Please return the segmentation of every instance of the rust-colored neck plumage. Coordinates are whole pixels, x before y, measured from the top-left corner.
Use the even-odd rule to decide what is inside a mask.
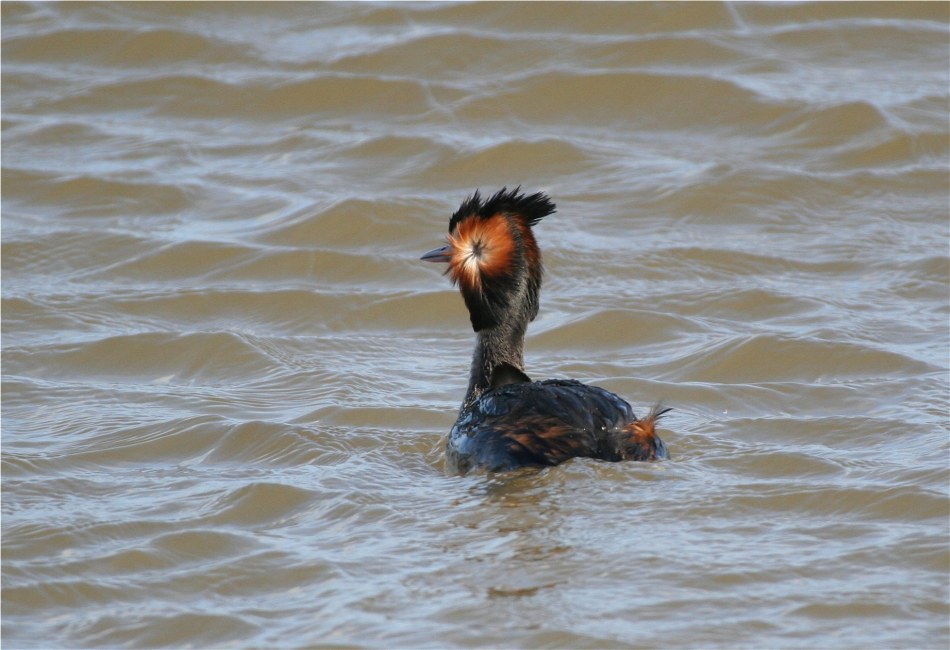
[[[525,195],[516,190],[503,189],[484,201],[477,192],[464,202],[451,218],[449,229],[448,272],[464,298],[477,339],[465,403],[470,402],[491,386],[493,373],[506,364],[524,373],[523,347],[527,325],[537,315],[542,274],[541,256],[531,227],[555,210],[554,204],[542,193]]]

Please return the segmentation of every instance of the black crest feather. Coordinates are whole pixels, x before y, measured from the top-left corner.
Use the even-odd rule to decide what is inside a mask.
[[[520,186],[510,190],[505,187],[483,201],[478,189],[461,204],[458,210],[452,215],[449,225],[450,233],[460,221],[470,216],[477,216],[483,218],[487,218],[499,213],[516,214],[523,216],[529,226],[534,226],[544,217],[556,212],[556,206],[545,193],[539,192],[529,195],[521,192]]]

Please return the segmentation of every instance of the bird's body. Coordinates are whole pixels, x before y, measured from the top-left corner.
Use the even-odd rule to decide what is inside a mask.
[[[668,458],[666,447],[655,432],[655,421],[669,409],[654,408],[647,417],[638,420],[627,401],[604,389],[565,379],[533,381],[524,373],[523,349],[526,326],[537,314],[542,272],[541,257],[531,229],[542,218],[556,209],[544,194],[526,195],[504,189],[482,202],[478,192],[465,201],[450,221],[448,245],[425,254],[423,260],[449,263],[448,273],[459,286],[477,336],[468,390],[447,442],[446,457],[449,468],[462,474],[472,469],[504,471],[520,467],[555,465],[574,457],[590,457],[610,461]]]
[[[610,461],[631,459],[642,460],[667,456],[665,445],[652,431],[652,421],[660,412],[642,421],[637,420],[629,404],[618,396],[602,388],[586,385],[574,380],[555,379],[542,381],[514,383],[488,390],[462,410],[450,434],[446,454],[451,469],[463,473],[475,467],[493,471],[503,471],[525,466],[555,465],[574,457],[590,457]]]

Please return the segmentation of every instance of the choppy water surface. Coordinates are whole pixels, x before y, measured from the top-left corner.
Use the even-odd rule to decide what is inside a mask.
[[[947,648],[950,523],[948,425],[948,205],[948,4],[560,4],[4,4],[2,8],[3,638],[4,647],[293,646],[509,647],[748,646]],[[587,460],[506,476],[447,476],[440,448],[464,390],[472,336],[461,299],[419,254],[439,244],[453,208],[477,186],[489,192],[507,184],[550,192],[560,210],[536,229],[548,270],[540,317],[529,330],[527,368],[534,377],[571,376],[615,390],[641,410],[660,398],[675,408],[662,429],[674,460],[653,464],[606,464]]]

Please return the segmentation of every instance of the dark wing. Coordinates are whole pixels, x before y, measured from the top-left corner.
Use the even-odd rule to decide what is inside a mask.
[[[550,380],[541,382],[508,384],[486,392],[459,419],[451,433],[448,450],[449,459],[463,472],[472,467],[482,467],[494,472],[530,465],[555,465],[573,457],[593,457],[615,461],[624,459],[623,438],[617,434],[636,419],[628,403],[619,397],[603,389],[570,380]]]

